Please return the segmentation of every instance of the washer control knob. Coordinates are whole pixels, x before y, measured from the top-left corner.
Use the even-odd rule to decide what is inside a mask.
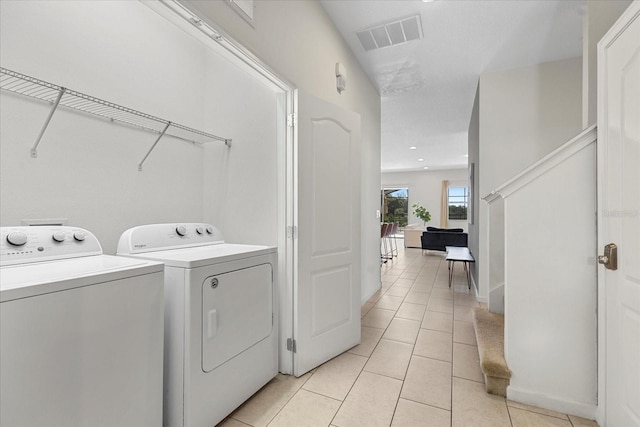
[[[61,231],[56,231],[58,232],[53,233],[52,238],[54,241],[59,242],[63,242],[66,238],[66,237],[65,233]]]
[[[211,235],[212,233],[213,235],[213,228],[211,226],[207,226],[206,229],[207,234]]]
[[[27,236],[25,233],[21,232],[10,232],[6,237],[7,242],[11,245],[16,246],[20,246],[24,245],[27,241]]]
[[[185,226],[181,225],[179,226],[177,226],[175,230],[178,235],[181,236],[185,236],[187,232],[187,230]]]
[[[200,235],[204,233],[204,230],[202,226],[197,226],[196,229],[197,234],[199,234]]]
[[[85,240],[86,236],[86,233],[81,231],[76,231],[73,236],[75,240],[80,242]]]

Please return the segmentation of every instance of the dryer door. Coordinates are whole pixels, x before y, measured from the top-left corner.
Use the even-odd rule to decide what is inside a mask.
[[[202,287],[202,368],[204,372],[209,372],[270,335],[273,327],[273,291],[272,268],[270,264],[260,265],[207,277],[204,281]]]

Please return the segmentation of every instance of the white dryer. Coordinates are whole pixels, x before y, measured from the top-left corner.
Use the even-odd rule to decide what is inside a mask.
[[[103,255],[100,244],[93,234],[81,228],[40,226],[36,227],[2,227],[0,243],[0,426],[158,426],[162,420],[163,267],[161,263]]]
[[[165,355],[164,426],[212,427],[222,420],[276,375],[278,371],[278,326],[276,290],[277,253],[274,247],[225,243],[222,234],[210,224],[160,224],[146,225],[129,229],[120,237],[117,254],[165,262]]]

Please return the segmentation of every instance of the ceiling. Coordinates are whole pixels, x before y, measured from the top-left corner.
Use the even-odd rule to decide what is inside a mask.
[[[382,115],[381,119],[382,153],[381,168],[383,172],[467,168],[467,132],[479,77],[482,73],[531,65],[539,63],[581,56],[583,17],[586,6],[586,0],[439,0],[428,2],[417,0],[319,0],[381,95]],[[360,30],[419,14],[424,38],[366,52],[355,33]]]

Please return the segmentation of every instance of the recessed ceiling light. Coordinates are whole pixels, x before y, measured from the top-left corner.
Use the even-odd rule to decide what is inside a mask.
[[[420,162],[423,162],[425,160],[422,158],[416,159]]]
[[[415,150],[418,148],[414,146],[412,146],[408,148],[411,150]]]
[[[467,158],[469,157],[468,154],[465,154],[464,157]]]
[[[426,166],[422,169],[426,169],[425,170],[430,168],[427,166]]]

